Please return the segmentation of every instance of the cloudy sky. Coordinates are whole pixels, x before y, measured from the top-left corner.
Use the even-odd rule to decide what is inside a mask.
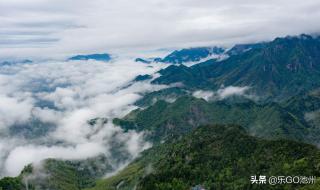
[[[0,55],[2,59],[9,57],[61,57],[77,53],[108,52],[115,53],[142,52],[164,48],[172,48],[202,45],[229,45],[234,43],[249,42],[260,40],[269,40],[277,36],[293,35],[303,33],[317,33],[320,29],[320,10],[320,0],[270,0],[266,1],[254,0],[225,0],[221,1],[205,0],[174,0],[170,1],[160,0],[137,0],[133,1],[123,0],[8,0],[0,0]]]

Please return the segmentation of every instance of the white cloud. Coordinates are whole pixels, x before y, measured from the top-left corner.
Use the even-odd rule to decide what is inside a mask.
[[[214,92],[210,91],[207,91],[200,90],[193,92],[193,93],[192,95],[197,98],[201,98],[206,100],[207,101],[214,96]]]
[[[20,100],[16,98],[10,97],[3,95],[0,94],[0,129],[4,129],[11,125],[16,124],[22,123],[28,121],[31,115],[31,110],[33,106],[32,101],[30,100]]]
[[[305,113],[304,116],[305,120],[309,122],[316,122],[319,118],[320,120],[320,110],[315,110],[317,111],[309,112]]]
[[[141,151],[151,145],[143,139],[144,134],[132,131],[125,133],[120,127],[114,126],[111,122],[114,117],[121,117],[137,107],[132,104],[144,93],[166,88],[164,85],[153,85],[147,81],[132,83],[133,79],[140,74],[152,74],[166,66],[162,64],[142,64],[123,58],[119,58],[109,63],[94,61],[43,62],[28,64],[21,64],[0,67],[0,119],[3,129],[10,130],[11,125],[18,122],[27,125],[30,118],[55,125],[45,136],[39,136],[34,139],[23,138],[12,136],[5,132],[0,133],[0,138],[6,139],[0,142],[0,163],[1,175],[17,175],[25,165],[31,162],[38,162],[43,159],[48,158],[77,159],[94,156],[101,153],[107,155],[109,159],[113,159],[110,149],[113,141],[123,144],[125,150],[133,158]],[[101,117],[109,119],[107,124],[102,123],[92,126],[88,124],[88,120]],[[48,124],[40,127],[50,127]]]
[[[250,88],[246,86],[242,87],[232,86],[227,86],[229,87],[222,88],[217,91],[217,94],[220,99],[223,99],[228,97],[237,95],[240,96],[245,94],[245,92]]]
[[[198,90],[193,92],[192,95],[197,98],[201,98],[207,100],[205,101],[216,100],[220,100],[233,96],[244,96],[248,98],[254,98],[254,96],[250,95],[247,94],[247,91],[251,88],[246,86],[242,87],[233,86],[229,86],[227,87],[222,87],[216,91],[212,91]]]
[[[32,116],[33,116],[39,119],[41,122],[46,123],[56,123],[59,119],[63,117],[63,113],[55,110],[50,109],[45,107],[46,108],[35,107],[32,111]]]

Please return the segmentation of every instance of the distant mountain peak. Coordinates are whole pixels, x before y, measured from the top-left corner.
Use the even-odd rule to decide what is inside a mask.
[[[135,61],[135,62],[139,62],[147,64],[151,63],[153,60],[140,58],[136,58]]]
[[[68,60],[91,60],[102,61],[107,62],[111,60],[111,55],[106,53],[102,53],[104,54],[95,54],[81,55],[77,55],[69,58]]]
[[[24,59],[26,60],[20,60],[6,61],[0,62],[0,66],[3,65],[9,65],[24,64],[28,64],[34,62],[28,59]]]
[[[195,47],[193,48],[188,48],[174,51],[162,59],[161,58],[160,62],[169,63],[179,64],[189,62],[195,62],[200,61],[205,58],[209,57],[213,55],[220,55],[224,53],[225,49],[224,49],[220,47]]]

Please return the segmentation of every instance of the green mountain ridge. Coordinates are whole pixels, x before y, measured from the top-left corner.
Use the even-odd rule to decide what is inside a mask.
[[[188,96],[179,97],[174,103],[169,103],[163,100],[160,100],[151,106],[144,109],[139,109],[132,112],[122,119],[115,119],[114,123],[121,126],[127,130],[134,130],[141,131],[146,130],[151,131],[150,139],[157,142],[185,134],[200,125],[209,124],[237,124],[243,126],[252,134],[259,137],[277,139],[284,138],[302,141],[317,144],[320,140],[317,136],[320,131],[320,127],[314,127],[304,119],[304,113],[297,107],[298,111],[294,111],[294,105],[302,101],[298,98],[289,100],[284,106],[277,103],[258,104],[251,100],[246,99],[241,102],[234,102],[231,100],[227,100],[208,102],[204,100]],[[313,111],[320,109],[320,105],[312,104],[313,108],[303,109]],[[315,101],[320,102],[320,98],[316,96],[308,96],[311,102]],[[307,97],[302,100],[307,104]]]
[[[316,176],[320,176],[319,169],[320,153],[318,149],[311,145],[285,140],[264,140],[247,135],[244,129],[238,126],[232,125],[213,125],[199,127],[183,137],[175,140],[158,145],[144,152],[141,157],[132,163],[118,174],[110,178],[103,180],[99,180],[96,187],[89,190],[112,190],[117,189],[124,190],[135,189],[140,190],[144,189],[148,190],[152,189],[175,190],[183,190],[200,185],[207,189],[296,189],[303,188],[303,185],[293,184],[289,184],[277,186],[250,184],[250,177],[253,175],[277,176],[281,175],[296,176],[294,175]],[[317,189],[320,184],[308,186],[312,189]]]
[[[277,38],[273,41],[266,44],[260,47],[251,49],[243,53],[237,55],[231,56],[227,59],[219,62],[212,60],[189,67],[181,65],[178,66],[174,65],[160,71],[161,76],[153,81],[153,83],[162,84],[168,84],[180,82],[184,84],[187,89],[219,89],[222,85],[227,86],[250,86],[253,93],[266,99],[271,98],[277,100],[281,100],[300,93],[309,91],[320,87],[320,40],[307,35],[302,35],[297,37]]]

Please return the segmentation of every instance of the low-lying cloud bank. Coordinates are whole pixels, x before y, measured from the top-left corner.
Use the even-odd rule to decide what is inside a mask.
[[[229,86],[227,87],[223,87],[214,92],[215,91],[210,91],[200,90],[193,92],[193,96],[197,98],[201,98],[207,100],[205,101],[216,100],[220,100],[233,96],[241,96],[250,97],[247,93],[247,91],[251,88],[246,86],[242,87],[233,86]]]
[[[110,152],[112,148],[112,142],[121,143],[131,159],[137,156],[139,152],[151,145],[142,139],[144,134],[131,131],[125,133],[120,127],[112,125],[112,118],[123,116],[136,108],[133,103],[139,99],[145,93],[165,88],[165,85],[152,85],[147,81],[133,83],[131,82],[137,75],[154,73],[164,66],[160,64],[152,65],[141,64],[125,59],[119,58],[113,62],[107,63],[91,61],[47,62],[0,66],[0,172],[0,176],[16,176],[26,164],[33,162],[37,163],[46,158],[79,159],[105,154],[110,160],[115,159]],[[88,121],[95,118],[105,118],[109,121],[92,125]],[[32,131],[32,138],[23,134],[29,127]]]

